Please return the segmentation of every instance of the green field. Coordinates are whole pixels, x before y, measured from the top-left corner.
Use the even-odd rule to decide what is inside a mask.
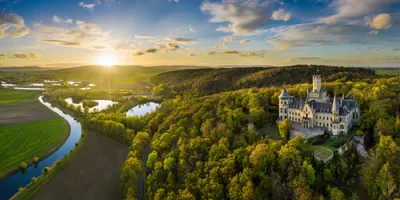
[[[377,69],[376,72],[377,75],[386,76],[400,76],[400,69]]]
[[[319,149],[321,150],[317,150],[315,153],[316,156],[322,159],[326,159],[330,157],[331,155],[332,157],[332,152],[326,149]]]
[[[45,157],[58,149],[61,144],[68,138],[69,132],[69,124],[62,118],[55,119],[30,123],[1,126],[0,129],[0,179],[4,178],[8,174],[18,169],[21,162],[32,163],[33,158],[37,157],[41,158]]]
[[[23,103],[32,102],[36,101],[40,94],[39,92],[33,91],[12,90],[1,89],[0,90],[0,104],[10,104]]]

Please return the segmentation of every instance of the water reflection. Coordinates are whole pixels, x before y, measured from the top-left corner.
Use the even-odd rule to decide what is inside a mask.
[[[91,108],[89,108],[89,112],[98,112],[108,108],[108,106],[111,106],[118,103],[118,102],[113,101],[109,100],[93,100],[95,101],[99,104],[98,105]],[[72,98],[68,98],[64,100],[69,104],[67,105],[81,106],[82,113],[84,111],[83,102],[79,103],[73,103]]]
[[[128,111],[126,115],[127,117],[132,116],[143,116],[148,113],[150,113],[156,110],[157,108],[161,106],[160,104],[153,102],[148,102],[150,103],[143,104],[136,106]]]

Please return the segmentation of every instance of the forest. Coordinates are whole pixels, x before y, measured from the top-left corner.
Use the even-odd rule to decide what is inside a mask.
[[[220,75],[215,75],[213,69],[177,71],[175,75],[162,74],[151,79],[160,85],[155,85],[153,91],[162,98],[162,106],[154,112],[141,117],[125,117],[124,104],[132,104],[133,100],[128,100],[119,107],[96,114],[78,112],[84,116],[83,124],[87,129],[104,134],[131,147],[120,174],[121,188],[124,199],[137,199],[140,194],[147,199],[328,199],[336,200],[349,199],[392,199],[400,196],[400,147],[400,78],[376,76],[373,70],[322,66],[296,66],[280,69],[284,74],[271,76],[263,71],[278,69],[237,69],[221,69]],[[304,96],[311,80],[311,75],[318,69],[326,81],[323,85],[331,96],[334,94],[355,95],[363,114],[356,131],[358,135],[365,135],[365,144],[369,155],[366,159],[358,155],[354,146],[347,145],[343,156],[335,152],[333,159],[327,164],[315,159],[309,148],[313,146],[300,137],[290,139],[281,133],[283,137],[273,139],[270,135],[271,131],[260,131],[265,127],[276,127],[278,107],[278,97],[283,87],[287,88],[289,95]],[[212,75],[217,84],[208,84],[207,79],[196,73]],[[143,177],[145,185],[144,189],[138,185]],[[207,85],[194,92],[196,85]],[[178,77],[169,79],[159,77],[169,75]],[[56,97],[51,94],[46,95],[50,99]],[[223,73],[225,70],[232,70],[232,73]],[[62,104],[62,99],[55,99],[58,103]],[[207,87],[214,88],[209,90],[202,90]],[[278,128],[282,133],[285,128]],[[247,70],[250,74],[242,73]]]
[[[177,95],[181,95],[186,97],[191,96],[203,96],[222,92],[254,87],[263,87],[287,85],[310,82],[310,77],[318,71],[327,81],[334,81],[338,80],[345,81],[349,80],[356,81],[363,78],[367,78],[375,77],[374,70],[363,68],[356,68],[325,66],[315,65],[296,65],[285,67],[251,68],[219,68],[213,69],[209,68],[203,69],[191,69],[161,73],[151,78],[150,81],[156,85],[153,89],[153,93],[171,98]]]

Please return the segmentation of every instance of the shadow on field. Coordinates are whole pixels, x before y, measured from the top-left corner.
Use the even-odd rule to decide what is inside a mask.
[[[83,146],[70,161],[66,168],[61,171],[51,180],[42,187],[31,199],[43,200],[52,199],[87,199],[106,200],[121,199],[120,186],[120,169],[128,153],[128,147],[114,141],[100,134],[94,133],[88,133],[86,136],[86,140]]]

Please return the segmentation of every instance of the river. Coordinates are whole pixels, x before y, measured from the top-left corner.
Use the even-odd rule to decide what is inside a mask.
[[[44,168],[52,166],[56,161],[62,159],[65,154],[69,153],[72,148],[74,148],[76,142],[78,142],[80,138],[82,133],[81,124],[71,116],[64,113],[59,109],[51,106],[51,104],[44,102],[41,95],[38,100],[47,107],[49,108],[65,119],[68,123],[70,127],[70,134],[68,138],[62,146],[55,152],[39,162],[36,166],[32,165],[27,168],[24,173],[20,171],[0,181],[0,200],[6,200],[12,197],[18,191],[20,187],[24,187],[31,182],[32,177],[37,177],[41,175]]]

